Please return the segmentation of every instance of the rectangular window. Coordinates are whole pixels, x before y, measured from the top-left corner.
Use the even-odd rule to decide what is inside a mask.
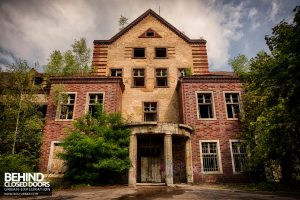
[[[159,87],[164,87],[168,86],[168,74],[167,69],[156,69],[156,86]]]
[[[207,119],[214,118],[213,103],[212,98],[212,94],[210,93],[198,93],[197,96],[198,104],[198,108],[199,118],[203,119]]]
[[[242,172],[246,162],[246,147],[245,143],[237,141],[230,141],[231,145],[231,154],[232,158],[233,170],[235,173],[239,173]]]
[[[155,102],[145,102],[144,105],[144,121],[157,121],[157,103]]]
[[[75,99],[76,95],[74,94],[67,94],[66,102],[61,103],[60,107],[59,108],[59,117],[57,118],[62,119],[73,119],[74,109],[75,103]]]
[[[136,87],[144,87],[145,85],[145,78],[144,69],[133,69],[133,86]]]
[[[155,48],[155,58],[167,58],[167,49],[165,48]]]
[[[133,57],[136,58],[145,58],[145,48],[133,48]]]
[[[122,69],[112,69],[109,71],[111,71],[110,75],[111,73],[111,76],[116,77],[122,77]]]
[[[239,113],[240,113],[239,102],[239,93],[225,93],[225,100],[226,104],[227,116],[229,118],[237,118]]]
[[[219,146],[218,142],[201,142],[202,167],[204,173],[205,172],[221,172],[220,167],[219,150]]]
[[[89,112],[92,116],[96,116],[95,115],[97,111],[97,107],[95,107],[99,104],[103,105],[103,94],[101,93],[92,93],[94,94],[89,94],[89,102],[88,106]]]

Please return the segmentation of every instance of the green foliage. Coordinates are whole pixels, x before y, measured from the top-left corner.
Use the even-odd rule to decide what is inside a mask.
[[[55,85],[54,84],[53,89],[52,104],[57,107],[58,106],[62,104],[63,103],[67,103],[68,95],[66,92],[65,86],[62,84],[59,85]]]
[[[48,64],[44,67],[45,73],[49,76],[57,76],[80,75],[89,75],[91,72],[91,50],[87,47],[86,40],[85,38],[81,38],[80,40],[75,40],[74,44],[70,45],[72,46],[72,50],[67,50],[66,52],[62,53],[60,51],[56,50],[51,53],[50,58]]]
[[[190,75],[191,77],[192,73],[191,68],[186,68],[185,71],[185,76],[189,77]]]
[[[121,15],[119,19],[119,29],[122,30],[128,23],[128,18],[127,18],[122,15]]]
[[[239,74],[237,75],[242,75],[242,73],[247,72],[249,69],[250,62],[248,58],[244,55],[242,54],[240,54],[234,58],[229,60],[229,63],[232,67],[235,73]]]
[[[243,128],[242,136],[247,142],[249,146],[250,154],[248,169],[255,177],[263,177],[264,167],[272,168],[274,163],[278,163],[281,167],[282,179],[282,183],[290,183],[294,181],[298,173],[299,176],[300,144],[300,100],[299,96],[300,92],[300,19],[300,10],[298,6],[295,10],[296,14],[293,23],[282,22],[273,28],[272,36],[266,36],[267,43],[271,51],[270,55],[264,52],[260,52],[256,57],[250,60],[249,71],[242,70],[237,72],[244,84],[243,109],[244,111],[241,119]]]
[[[102,111],[102,105],[97,105],[97,111],[94,116],[88,114],[78,119],[74,123],[74,130],[69,130],[70,134],[65,138],[62,144],[65,151],[61,155],[66,162],[67,166],[67,170],[65,173],[65,178],[72,181],[77,182],[94,183],[106,182],[111,179],[118,178],[119,175],[127,172],[130,166],[129,153],[129,142],[130,130],[125,126],[119,113],[113,113],[107,114]]]
[[[32,156],[28,156],[28,154],[20,153],[18,154],[13,154],[15,155],[10,154],[6,155],[0,155],[0,186],[3,186],[4,180],[4,173],[9,173],[16,172],[23,173],[34,172],[36,169],[36,165],[38,161],[38,159],[37,158]]]
[[[36,96],[36,89],[32,82],[32,77],[29,66],[28,66],[26,61],[21,59],[8,67],[10,71],[8,83],[10,87],[4,89],[2,92],[3,97],[0,115],[0,142],[1,140],[0,154],[6,154],[10,152],[13,154],[26,150],[31,155],[38,157],[39,151],[40,138],[43,130],[44,122],[42,118],[42,114],[38,111],[39,106],[32,102],[37,98]]]

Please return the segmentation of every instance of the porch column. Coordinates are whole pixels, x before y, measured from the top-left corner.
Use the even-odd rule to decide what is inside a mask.
[[[136,171],[137,153],[137,138],[135,133],[132,133],[130,137],[129,155],[130,160],[131,162],[131,166],[129,170],[128,178],[128,182],[129,186],[135,186],[136,184]]]
[[[191,145],[191,139],[189,138],[187,138],[185,145],[185,149],[186,165],[186,171],[187,183],[193,183],[193,173],[192,162]]]
[[[165,161],[165,165],[166,183],[168,185],[172,185],[173,183],[173,170],[172,153],[172,135],[167,133],[166,132],[164,139],[164,143]]]

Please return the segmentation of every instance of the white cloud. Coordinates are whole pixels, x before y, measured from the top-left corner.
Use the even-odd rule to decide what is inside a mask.
[[[270,18],[273,22],[274,21],[277,14],[279,10],[279,8],[278,4],[274,1],[272,1],[272,8],[270,14]]]
[[[1,2],[0,11],[0,22],[1,32],[0,41],[1,47],[12,52],[17,56],[28,60],[33,64],[37,59],[41,65],[46,64],[48,58],[51,52],[55,49],[64,50],[69,49],[74,40],[85,36],[91,48],[93,39],[108,39],[118,32],[118,19],[121,14],[128,17],[130,22],[151,7],[157,13],[159,5],[161,10],[161,16],[180,30],[184,32],[192,39],[199,39],[202,35],[207,41],[207,46],[210,69],[224,69],[230,56],[229,51],[231,41],[237,41],[243,37],[241,30],[243,26],[241,19],[249,14],[244,12],[246,5],[242,1],[238,5],[231,3],[223,4],[219,4],[219,1],[201,1],[195,0],[183,1],[179,0],[167,1],[160,0],[152,1],[134,1],[136,0],[120,1],[115,0],[109,1],[98,1],[94,0],[86,1],[81,0],[49,1],[44,1],[30,0],[28,1],[7,1]],[[254,10],[248,15],[255,16],[256,14]]]
[[[256,16],[257,16],[258,12],[256,8],[252,8],[249,10],[248,17],[248,18],[252,18]]]

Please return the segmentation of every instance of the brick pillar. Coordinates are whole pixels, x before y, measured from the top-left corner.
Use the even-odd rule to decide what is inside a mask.
[[[191,144],[191,140],[189,137],[186,141],[185,146],[186,167],[186,171],[187,183],[193,183],[193,172],[192,161]]]
[[[164,139],[164,145],[165,159],[166,181],[166,185],[173,185],[173,170],[172,153],[172,135],[167,133],[166,132]]]
[[[128,180],[128,184],[131,186],[135,186],[136,184],[136,180],[137,176],[136,175],[137,155],[137,139],[136,134],[131,133],[133,134],[130,137],[129,155],[131,163],[131,166],[129,170]]]
[[[193,66],[193,75],[200,75],[209,73],[208,64],[208,60],[206,46],[206,42],[203,42],[199,44],[193,44],[192,47]]]

